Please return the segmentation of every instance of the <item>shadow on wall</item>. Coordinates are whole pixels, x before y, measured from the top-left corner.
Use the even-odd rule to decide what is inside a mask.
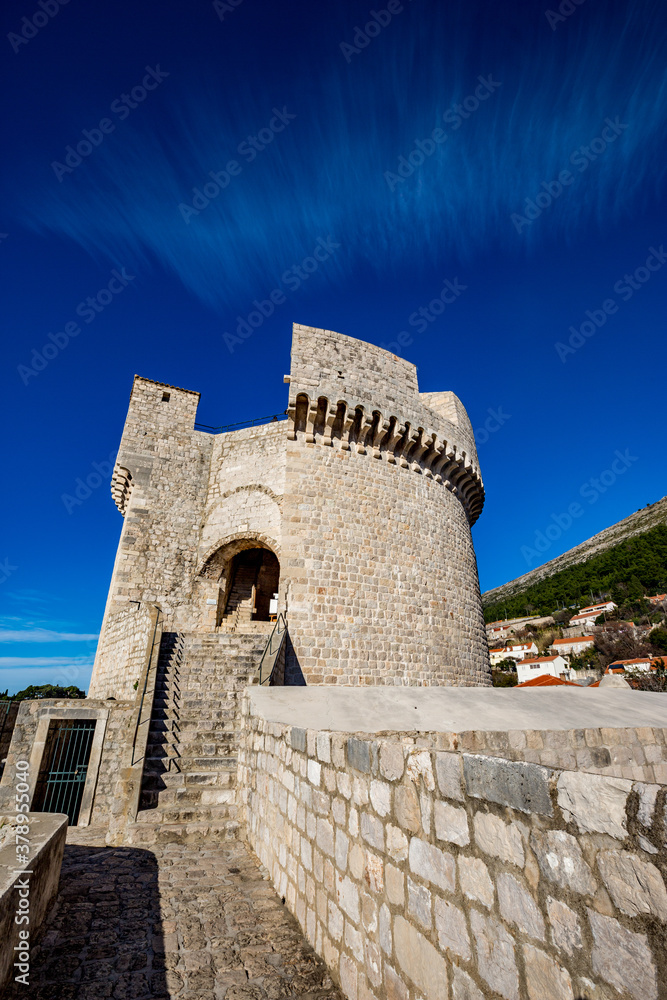
[[[285,641],[285,664],[283,686],[306,686],[306,681],[303,674],[295,651],[290,638],[289,633],[287,633]]]
[[[170,993],[166,970],[158,887],[157,859],[150,851],[132,848],[99,848],[69,845],[65,849],[57,901],[40,931],[37,944],[31,951],[30,991],[14,981],[5,993],[4,1000],[25,1000],[28,991],[32,1000],[54,1000],[59,997],[87,996],[136,998],[145,996],[168,997]]]

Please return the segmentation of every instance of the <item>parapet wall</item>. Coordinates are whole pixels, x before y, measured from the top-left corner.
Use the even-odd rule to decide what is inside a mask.
[[[478,1000],[501,997],[507,1000],[608,1000],[614,997],[653,1000],[664,997],[667,980],[667,923],[665,786],[486,756],[420,747],[414,732],[374,738],[357,734],[306,729],[263,719],[248,699],[240,775],[249,842],[269,872],[277,890],[349,1000]]]

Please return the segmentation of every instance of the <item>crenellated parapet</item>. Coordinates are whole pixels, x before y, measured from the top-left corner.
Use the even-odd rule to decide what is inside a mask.
[[[312,397],[301,391],[291,398],[288,407],[288,439],[310,445],[335,448],[374,458],[433,480],[456,495],[463,505],[470,524],[474,524],[481,512],[484,502],[484,488],[476,460],[455,442],[444,437],[441,430],[391,413],[387,414],[343,399],[332,400],[325,396]],[[450,423],[449,427],[453,433],[456,429]]]

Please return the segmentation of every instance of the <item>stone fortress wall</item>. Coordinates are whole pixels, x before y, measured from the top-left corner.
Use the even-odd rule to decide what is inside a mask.
[[[505,1000],[653,1000],[664,997],[667,980],[667,893],[663,874],[667,861],[666,785],[433,748],[427,739],[411,732],[374,735],[300,728],[267,720],[247,699],[241,776],[248,839],[313,948],[324,959],[348,1000],[482,1000],[501,997]],[[605,730],[589,731],[594,745],[605,741]],[[667,731],[654,731],[664,746]],[[567,732],[552,734],[568,743]]]
[[[161,607],[165,632],[216,631],[229,594],[232,558],[245,548],[268,548],[280,561],[279,610],[286,612],[291,642],[287,675],[309,683],[424,685],[437,684],[490,684],[490,669],[470,527],[481,511],[484,496],[471,426],[462,404],[452,392],[420,393],[414,365],[372,345],[336,333],[294,325],[287,420],[217,435],[194,430],[199,394],[135,377],[111,489],[124,520],[91,687],[97,697],[126,696],[127,670],[114,673],[115,651],[131,640],[121,614],[132,601]]]

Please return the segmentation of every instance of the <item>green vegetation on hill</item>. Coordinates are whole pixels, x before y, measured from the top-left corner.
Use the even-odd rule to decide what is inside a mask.
[[[0,694],[0,700],[7,700],[11,697],[11,701],[17,701],[47,698],[74,698],[78,699],[85,698],[85,692],[75,686],[64,687],[57,685],[46,685],[36,686],[32,685],[12,696],[8,696],[8,688],[4,692]]]
[[[643,596],[667,591],[667,525],[661,524],[644,533],[630,538],[583,562],[560,571],[505,600],[488,605],[483,611],[487,622],[529,614],[551,614],[560,606],[584,606],[591,603],[591,594],[609,594],[617,604],[626,604]]]

